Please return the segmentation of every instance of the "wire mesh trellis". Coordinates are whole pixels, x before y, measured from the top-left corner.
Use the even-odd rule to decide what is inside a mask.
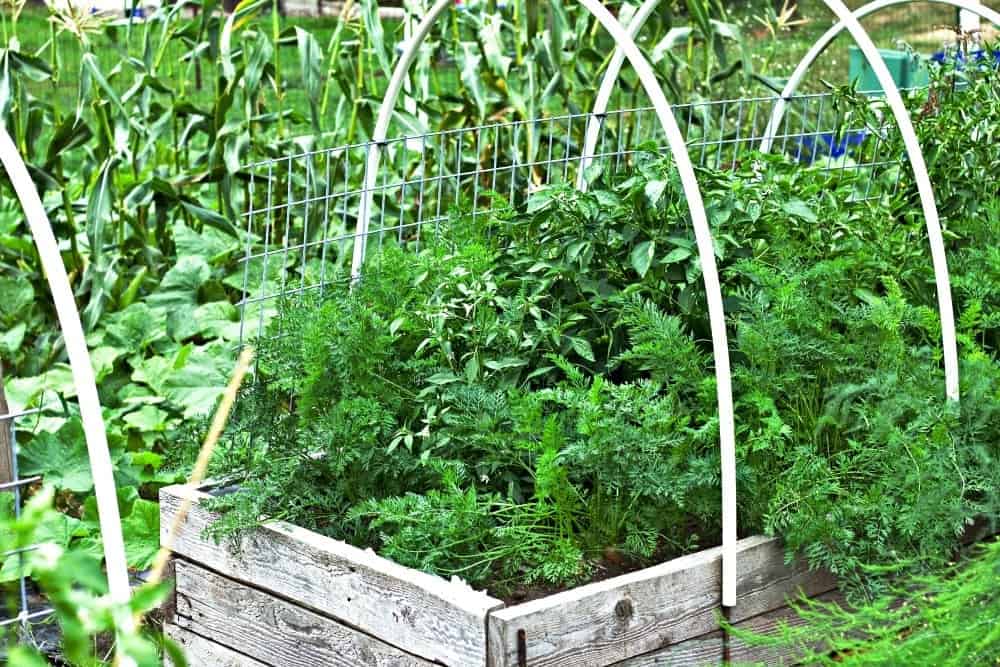
[[[581,174],[599,170],[609,175],[631,167],[640,152],[666,153],[665,138],[650,106],[601,113],[598,141],[593,156],[583,156],[584,135],[592,114],[573,114],[391,138],[378,146],[383,155],[373,190],[372,217],[365,240],[376,247],[391,239],[419,246],[427,231],[436,232],[458,206],[474,220],[500,206],[521,206],[530,194],[546,186],[575,183]],[[240,344],[259,336],[278,298],[315,291],[348,279],[358,213],[364,194],[364,169],[372,142],[292,154],[248,167],[242,310]],[[845,125],[829,93],[791,97],[772,149],[808,168],[858,175],[852,199],[861,202],[893,192],[899,186],[900,156],[887,154],[888,126]],[[673,107],[695,166],[736,172],[759,146],[777,96],[682,104]]]
[[[54,611],[35,590],[27,570],[28,554],[37,549],[39,544],[27,544],[0,553],[0,563],[3,567],[3,581],[0,585],[3,602],[0,606],[0,638],[42,646],[46,644],[41,631]],[[0,411],[0,429],[3,429],[0,445],[4,450],[2,458],[9,466],[9,470],[3,470],[4,479],[0,479],[0,512],[9,512],[15,520],[20,518],[24,493],[28,487],[42,480],[39,476],[22,476],[18,466],[17,423],[21,420],[38,414],[40,409],[22,410],[10,410],[6,408]],[[0,659],[5,657],[6,647],[0,646]]]

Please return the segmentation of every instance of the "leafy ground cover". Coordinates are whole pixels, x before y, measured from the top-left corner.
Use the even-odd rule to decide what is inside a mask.
[[[785,627],[778,636],[764,637],[736,631],[743,640],[773,646],[794,646],[802,652],[804,665],[879,665],[930,664],[953,667],[975,664],[994,664],[1000,652],[1000,633],[996,621],[1000,614],[1000,603],[996,583],[1000,570],[1000,542],[994,541],[975,553],[972,558],[939,573],[917,577],[893,588],[891,593],[863,606],[846,610],[838,606],[823,604],[802,604],[797,610],[805,623],[797,628]]]
[[[211,2],[178,4],[144,22],[118,21],[15,3],[1,15],[0,116],[31,169],[58,237],[94,354],[128,530],[131,565],[143,569],[156,539],[155,489],[178,478],[165,462],[171,430],[212,408],[231,365],[241,284],[238,261],[246,242],[239,218],[247,203],[247,162],[367,138],[400,34],[400,26],[375,19],[375,2],[364,0],[357,19],[347,22],[280,18],[267,2],[243,2],[231,21]],[[399,123],[409,130],[467,126],[492,117],[531,118],[557,108],[559,113],[590,106],[594,81],[610,49],[602,35],[574,6],[555,3],[545,11],[458,12],[431,35],[434,46],[413,70],[423,119],[401,111]],[[56,504],[73,524],[62,541],[94,551],[98,547],[93,518],[92,488],[70,380],[44,278],[15,197],[0,201],[0,342],[5,393],[12,410],[43,408],[39,416],[18,421],[24,473],[41,474],[58,489]],[[708,69],[680,70],[681,92],[699,89],[729,62],[720,60]],[[736,41],[711,32],[711,15],[691,45],[739,48]],[[650,23],[648,38],[655,42],[669,27],[663,19]],[[13,564],[0,578],[14,578]],[[671,62],[664,50],[661,67]]]
[[[720,522],[716,410],[703,293],[680,189],[669,165],[648,154],[625,179],[599,180],[588,195],[557,186],[535,193],[524,207],[486,219],[455,212],[447,229],[418,249],[385,245],[359,288],[334,290],[322,299],[288,300],[259,343],[260,366],[215,471],[242,479],[243,491],[213,501],[224,516],[212,531],[223,536],[256,526],[262,517],[284,519],[378,551],[401,563],[445,575],[455,574],[513,599],[532,594],[523,585],[567,587],[621,566],[635,567],[714,544]],[[995,124],[997,72],[985,72],[960,91],[937,82],[936,105],[920,123],[948,232],[963,358],[962,406],[944,402],[937,312],[922,219],[907,175],[896,194],[870,203],[852,201],[866,174],[806,169],[783,158],[758,158],[741,173],[702,170],[698,175],[710,207],[727,301],[736,386],[741,534],[765,531],[784,537],[791,551],[834,571],[859,592],[874,592],[885,582],[870,569],[921,570],[946,563],[966,525],[997,513],[1000,368],[997,364],[996,278],[1000,269],[991,241],[1000,230],[1000,199],[982,167],[998,162],[997,144],[980,140]],[[848,93],[846,103],[868,107]]]
[[[175,432],[211,409],[232,365],[241,277],[236,266],[245,241],[238,225],[247,200],[245,163],[312,147],[367,138],[400,27],[372,20],[373,1],[364,0],[358,21],[284,20],[269,13],[270,3],[245,3],[232,23],[214,11],[217,3],[189,3],[141,25],[62,15],[56,29],[35,9],[16,3],[4,10],[0,115],[26,157],[59,237],[92,345],[109,427],[132,567],[145,568],[157,541],[156,489],[185,471]],[[638,379],[673,391],[696,470],[687,471],[677,496],[696,509],[714,498],[710,385],[682,388],[627,354],[643,346],[631,338],[625,299],[600,310],[544,312],[531,370],[554,366],[529,380],[516,351],[476,341],[478,375],[467,369],[468,341],[454,359],[411,351],[406,361],[438,364],[441,370],[402,379],[417,394],[409,408],[377,406],[393,418],[375,462],[402,458],[423,474],[413,496],[393,496],[426,512],[436,503],[457,513],[456,490],[474,493],[468,520],[481,522],[483,509],[509,508],[535,547],[553,543],[565,553],[551,562],[522,560],[541,581],[568,581],[597,568],[639,563],[704,544],[716,531],[711,510],[676,509],[694,533],[645,519],[632,535],[609,519],[611,537],[588,530],[592,489],[608,483],[607,458],[589,459],[583,475],[560,481],[561,457],[538,468],[539,454],[585,439],[569,421],[549,427],[554,440],[491,463],[517,485],[485,480],[436,438],[473,427],[440,424],[457,412],[451,392],[463,387],[539,404],[544,424],[557,408],[572,418],[586,413],[582,387],[602,382],[595,401],[621,404]],[[572,3],[520,3],[499,10],[458,13],[431,36],[436,49],[414,69],[422,116],[401,112],[396,122],[406,131],[466,126],[488,119],[522,119],[588,108],[611,45]],[[19,423],[23,471],[44,475],[62,516],[44,536],[61,547],[96,555],[99,547],[90,479],[69,379],[40,267],[13,197],[0,201],[0,352],[10,407],[43,407],[40,417]],[[795,40],[794,49],[773,48],[764,26],[752,20],[764,7],[722,7],[708,3],[670,9],[647,27],[643,41],[677,101],[763,92],[758,75],[780,77],[823,20],[820,8],[804,2],[799,15],[818,22],[788,30],[773,22],[782,45]],[[966,225],[996,219],[997,208],[984,173],[994,173],[999,160],[989,148],[996,116],[996,96],[981,86],[966,115],[920,113],[948,223],[965,235],[953,242],[970,264],[957,270],[966,346],[994,354],[995,301],[994,254]],[[674,237],[658,233],[659,215],[677,214],[676,189],[657,166],[630,185],[606,182],[603,190],[619,200],[617,217],[601,221],[617,231],[628,227],[629,206],[643,211],[648,237],[603,243],[600,249],[619,269],[612,282],[620,292],[639,291],[692,348],[690,377],[707,378],[696,274],[680,224]],[[907,302],[924,306],[934,302],[921,268],[923,241],[910,198],[886,202],[892,215],[908,224],[895,238],[913,257],[899,287]],[[379,545],[406,528],[387,505],[367,507],[330,496],[338,513],[348,506],[360,540]],[[843,215],[846,230],[863,226],[861,218],[826,204],[816,183],[794,181],[807,216]],[[590,204],[564,192],[531,214],[565,216],[587,230]],[[500,247],[480,228],[482,259],[503,251],[499,268],[516,277],[519,244],[513,235]],[[494,575],[482,558],[448,555],[443,543],[427,566]],[[782,439],[760,426],[769,406],[743,405],[742,421],[764,429],[740,435],[762,443]],[[551,493],[577,493],[567,504],[534,490],[539,470],[555,474]],[[513,229],[542,224],[522,210],[495,224]],[[968,478],[969,497],[986,505],[991,481]],[[736,233],[722,244],[731,259],[754,250]],[[662,414],[628,412],[621,428],[653,424]],[[819,78],[842,79],[846,67],[835,52]],[[647,200],[639,182],[667,182],[655,206]],[[606,512],[633,512],[612,484]],[[544,267],[528,274],[540,282],[562,279],[563,268]],[[519,417],[490,426],[509,445]],[[502,549],[510,545],[493,524],[475,527]],[[809,441],[808,421],[788,421],[796,442]],[[720,197],[740,184],[705,173]],[[580,285],[565,304],[571,309],[594,294]],[[421,331],[410,321],[390,334],[413,340]],[[319,513],[317,526],[340,535],[343,525]],[[693,27],[685,40],[663,41],[678,24]],[[0,579],[13,580],[18,563],[5,558]],[[531,511],[540,522],[563,527],[532,534]],[[254,466],[247,452],[232,452],[233,466]],[[925,331],[927,362],[933,372],[933,331]],[[887,22],[879,39],[908,38]],[[584,375],[579,387],[559,365],[567,363]],[[435,385],[428,378],[446,370],[459,379]],[[557,235],[546,248],[556,255],[569,240]],[[405,536],[398,541],[400,556],[418,562],[425,554],[407,555]],[[766,509],[751,506],[743,515],[770,520]],[[642,104],[626,81],[622,101]],[[770,425],[780,434],[785,415],[776,410]],[[534,17],[514,6],[546,6]],[[888,289],[877,281],[871,295],[884,299]],[[749,50],[754,67],[734,67]],[[582,271],[580,249],[566,265]],[[663,529],[648,558],[653,529]],[[798,178],[775,165],[770,173]],[[751,45],[742,38],[763,29]],[[279,446],[299,452],[294,440]],[[754,284],[741,272],[736,283]]]

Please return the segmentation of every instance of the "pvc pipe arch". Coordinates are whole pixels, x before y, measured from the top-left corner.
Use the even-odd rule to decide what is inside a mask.
[[[722,605],[729,607],[736,605],[736,544],[737,540],[735,438],[730,362],[723,303],[714,252],[714,245],[704,205],[684,138],[651,66],[620,22],[597,0],[578,0],[610,34],[625,58],[630,61],[650,99],[665,133],[679,173],[685,198],[691,215],[707,297],[717,386],[720,438],[722,497]],[[418,26],[396,65],[379,112],[370,144],[356,232],[351,277],[354,282],[361,278],[379,165],[393,111],[408,71],[417,55],[418,49],[440,16],[455,4],[452,0],[437,0]]]
[[[795,91],[809,66],[835,37],[846,29],[862,51],[885,93],[886,99],[899,127],[918,188],[930,245],[942,332],[942,343],[945,373],[945,392],[947,399],[957,401],[959,397],[959,374],[957,344],[950,281],[939,216],[930,179],[914,128],[899,91],[874,43],[857,19],[894,4],[907,4],[914,0],[876,0],[852,13],[841,0],[822,0],[840,21],[820,38],[797,67],[776,104],[760,147],[761,152],[768,152],[773,145],[773,136],[780,125],[787,101]],[[623,59],[617,51],[610,62],[598,93],[587,130],[582,161],[586,165],[595,151],[601,119],[607,110],[608,101],[619,76]],[[968,0],[925,0],[963,8],[1000,25],[1000,14]],[[629,23],[629,32],[634,37],[660,0],[646,0]],[[581,179],[584,188],[587,184]]]
[[[601,129],[610,100],[619,80],[621,70],[625,60],[625,52],[620,48],[616,48],[609,62],[593,105],[592,112],[588,121],[577,181],[577,188],[582,191],[586,191],[588,187],[586,172],[596,151]],[[639,32],[659,4],[661,0],[644,0],[628,22],[627,29],[631,40],[635,40]]]
[[[876,47],[860,24],[859,18],[896,4],[908,4],[914,0],[877,0],[865,5],[852,14],[840,0],[824,0],[837,16],[840,21],[821,36],[795,69],[776,104],[760,147],[761,152],[768,152],[773,144],[773,136],[782,119],[787,101],[794,93],[809,67],[837,35],[846,29],[864,53],[880,84],[897,123],[913,172],[925,220],[934,272],[942,337],[946,399],[959,401],[960,385],[956,332],[949,273],[941,226],[931,181],[915,130],[900,93]],[[1000,14],[967,0],[924,0],[968,10],[1000,26]]]
[[[822,35],[802,58],[789,78],[773,110],[760,147],[761,152],[769,152],[784,116],[787,101],[795,94],[809,68],[829,46],[844,30],[845,26],[842,22],[838,22]],[[925,2],[948,5],[972,13],[1000,27],[1000,13],[972,0],[919,0]],[[911,3],[918,0],[873,0],[854,11],[854,15],[859,19],[892,6]],[[659,0],[646,0],[654,3]]]
[[[0,160],[15,190],[35,243],[54,303],[61,328],[76,391],[95,490],[110,596],[115,603],[126,604],[130,598],[129,579],[112,463],[93,369],[79,313],[53,231],[41,200],[22,157],[6,129],[0,126]]]

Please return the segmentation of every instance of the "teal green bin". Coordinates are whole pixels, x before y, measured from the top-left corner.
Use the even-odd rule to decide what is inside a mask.
[[[885,49],[878,49],[886,63],[894,81],[899,88],[914,88],[926,86],[929,81],[927,68],[922,57],[916,54],[904,51]],[[851,81],[858,81],[857,91],[873,94],[879,94],[883,91],[862,52],[858,47],[851,45],[849,49],[849,77]]]

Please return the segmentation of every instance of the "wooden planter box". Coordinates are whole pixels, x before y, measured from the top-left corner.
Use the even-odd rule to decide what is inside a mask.
[[[280,521],[263,526],[244,539],[237,550],[201,536],[214,517],[196,502],[208,496],[206,490],[174,485],[161,490],[161,527],[166,532],[186,495],[196,501],[175,543],[176,603],[166,619],[166,633],[185,647],[191,666],[325,666],[570,667],[619,665],[633,667],[711,665],[725,661],[785,664],[796,656],[771,648],[748,645],[719,631],[721,565],[719,548],[705,550],[631,573],[511,607],[457,580],[450,581],[395,564],[372,553]],[[740,627],[767,632],[780,620],[796,622],[785,602],[801,594],[838,600],[833,576],[784,563],[784,552],[776,539],[756,536],[739,541],[739,605],[731,610],[730,620]]]

